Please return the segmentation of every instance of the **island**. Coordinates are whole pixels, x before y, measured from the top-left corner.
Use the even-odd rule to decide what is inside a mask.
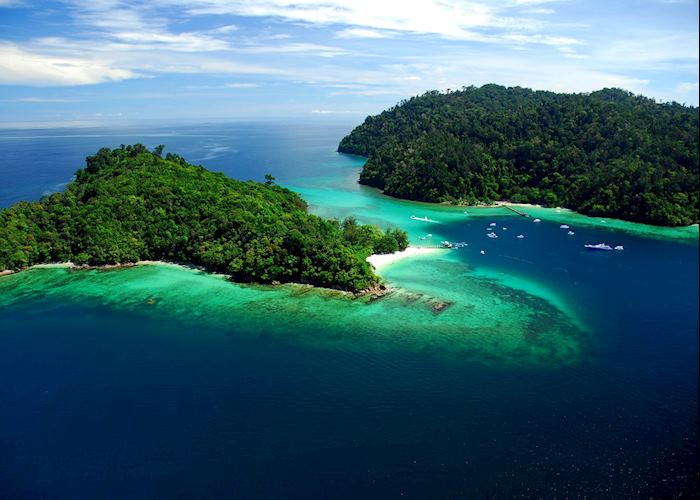
[[[372,254],[388,254],[407,249],[408,235],[396,227],[383,231],[372,225],[361,225],[354,218],[327,220],[309,213],[305,201],[297,194],[276,184],[272,176],[267,174],[265,183],[237,181],[188,163],[177,154],[169,153],[163,158],[163,145],[151,150],[140,144],[110,149],[104,148],[86,159],[86,167],[77,171],[74,179],[63,192],[51,194],[36,202],[20,202],[0,212],[0,272],[24,269],[37,264],[69,262],[79,266],[114,266],[153,260],[198,265],[210,271],[229,275],[233,281],[247,283],[300,283],[358,293],[376,289],[380,282],[366,258]]]
[[[360,175],[360,183],[378,188],[390,196],[419,201],[468,205],[489,204],[495,200],[569,208],[586,215],[609,217],[655,225],[678,226],[698,223],[698,108],[674,103],[662,103],[618,89],[604,89],[593,93],[563,94],[490,84],[446,92],[432,91],[404,101],[376,116],[370,116],[339,143],[338,151],[368,157]]]

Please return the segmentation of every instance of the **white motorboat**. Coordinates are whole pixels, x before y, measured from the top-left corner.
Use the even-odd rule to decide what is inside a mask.
[[[433,220],[428,218],[427,216],[423,217],[418,217],[414,215],[413,215],[409,217],[411,218],[410,219],[418,221],[427,222],[437,222]]]
[[[610,246],[604,243],[601,243],[597,244],[585,244],[584,247],[591,250],[592,250],[610,251],[614,249]]]

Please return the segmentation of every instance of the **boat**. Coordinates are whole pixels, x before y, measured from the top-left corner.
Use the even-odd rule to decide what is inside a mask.
[[[492,233],[487,233],[487,235],[488,237],[493,239],[498,238],[498,235],[496,233],[490,232]]]
[[[572,232],[571,230],[566,233],[569,235],[573,235],[575,234],[573,230]]]
[[[428,233],[427,236],[429,238],[433,236],[431,233]]]
[[[542,219],[536,218],[532,221],[535,223],[538,223],[542,221],[540,220]]]
[[[480,253],[481,255],[485,255],[485,251],[483,250],[481,250]]]
[[[614,251],[615,250],[621,251],[625,249],[624,248],[623,245],[618,245],[614,247]]]
[[[496,224],[497,223],[493,222],[488,225],[492,227],[496,226]]]
[[[507,230],[507,227],[502,227],[502,230],[505,230],[503,231]]]
[[[493,231],[493,228],[489,227],[485,229],[488,231]]]
[[[601,243],[597,244],[585,244],[584,247],[591,250],[595,250],[610,251],[614,249],[610,246],[604,243]]]
[[[463,248],[469,245],[465,242],[457,242],[452,245],[456,248]]]
[[[448,248],[453,248],[453,244],[448,241],[442,241],[441,243],[443,247]]]
[[[521,235],[517,235],[516,238],[519,239],[524,239],[524,235],[520,234]]]
[[[414,215],[413,215],[409,217],[411,218],[410,219],[418,221],[427,222],[437,222],[426,217],[418,217]]]
[[[561,224],[560,227],[562,229],[569,229],[570,227],[570,226],[565,224]]]
[[[419,237],[420,240],[426,240],[426,237],[424,236]]]

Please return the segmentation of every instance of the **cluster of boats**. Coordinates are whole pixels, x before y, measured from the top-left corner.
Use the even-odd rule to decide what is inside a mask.
[[[585,244],[584,246],[586,249],[598,251],[611,251],[615,250],[620,251],[625,249],[622,245],[612,246],[605,243],[600,243],[596,244]],[[463,248],[469,245],[465,242],[456,242],[442,241],[441,244],[444,248],[450,248],[454,249]],[[497,224],[492,221],[486,229],[486,236],[492,239],[496,239],[500,237],[493,231]],[[418,217],[413,214],[410,218],[413,220],[425,222],[438,222],[425,216],[423,217]],[[559,228],[567,230],[567,235],[572,236],[575,234],[568,224],[561,224]],[[420,239],[425,240],[432,237],[432,234],[427,234],[427,236],[421,236]],[[522,234],[517,234],[516,239],[523,239],[526,237]],[[532,222],[537,223],[541,222],[541,219],[535,218]],[[479,252],[483,255],[485,254],[484,249]],[[508,229],[505,226],[501,228],[504,231]]]
[[[457,242],[453,243],[448,241],[442,241],[441,243],[443,247],[448,248],[453,248],[455,249],[467,247],[469,245],[465,242]]]
[[[616,250],[620,251],[625,249],[622,245],[618,245],[613,247],[604,243],[600,243],[598,244],[585,244],[584,247],[590,250],[609,251]]]

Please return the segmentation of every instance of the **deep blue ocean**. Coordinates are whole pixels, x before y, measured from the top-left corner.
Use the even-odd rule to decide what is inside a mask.
[[[179,313],[155,315],[110,306],[99,300],[78,301],[38,290],[0,308],[0,499],[39,498],[681,498],[698,496],[698,242],[577,226],[577,241],[562,237],[557,223],[535,226],[516,216],[502,219],[510,232],[527,232],[527,240],[483,240],[483,224],[449,223],[438,229],[449,240],[477,239],[488,252],[477,265],[471,253],[455,264],[491,275],[517,275],[555,291],[589,327],[582,353],[574,362],[544,361],[528,365],[437,355],[432,351],[395,346],[343,348],[328,348],[278,335],[246,335],[246,324],[191,321]],[[62,189],[87,156],[100,148],[140,142],[150,147],[163,144],[189,161],[240,179],[260,180],[269,172],[282,184],[319,194],[327,181],[332,196],[379,200],[380,194],[354,185],[360,159],[335,154],[338,141],[353,128],[353,123],[246,123],[116,129],[0,130],[0,208]],[[580,243],[605,241],[625,245],[624,253],[590,254]],[[334,330],[317,314],[309,331]],[[333,209],[313,205],[312,209],[329,216]],[[284,331],[284,322],[270,328]],[[381,221],[381,208],[372,216]]]

